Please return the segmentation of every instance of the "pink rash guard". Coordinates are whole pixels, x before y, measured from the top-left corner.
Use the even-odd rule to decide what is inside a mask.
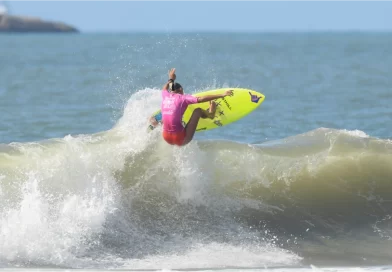
[[[182,124],[182,117],[188,105],[198,103],[197,97],[190,95],[181,95],[183,94],[172,93],[167,90],[162,90],[162,97],[161,110],[162,114],[163,130],[169,132],[173,133],[177,132],[181,132],[184,128]]]

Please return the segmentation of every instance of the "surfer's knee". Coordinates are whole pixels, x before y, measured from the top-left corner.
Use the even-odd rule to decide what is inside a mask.
[[[202,118],[204,119],[208,117],[208,112],[200,108],[196,108],[193,113],[195,115],[198,117]]]
[[[197,116],[195,117],[205,118],[205,113],[201,108],[197,108],[193,111],[193,115]]]
[[[197,108],[194,110],[194,114],[196,114],[201,115],[203,112],[201,108]]]

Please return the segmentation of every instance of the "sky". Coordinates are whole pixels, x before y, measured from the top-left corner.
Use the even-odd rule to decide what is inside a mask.
[[[5,1],[13,15],[25,15],[39,17],[43,19],[63,22],[74,26],[83,32],[113,32],[156,31],[171,32],[178,31],[258,31],[262,32],[279,31],[392,31],[392,2],[360,1],[304,1],[300,2],[292,1],[187,1]]]

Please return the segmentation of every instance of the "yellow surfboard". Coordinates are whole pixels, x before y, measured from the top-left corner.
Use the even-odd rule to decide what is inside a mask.
[[[218,128],[227,125],[240,119],[247,115],[257,108],[264,101],[265,97],[264,95],[253,90],[238,88],[224,88],[220,89],[212,90],[194,94],[193,95],[197,97],[208,95],[219,94],[223,93],[228,90],[233,90],[233,96],[228,96],[214,100],[217,104],[216,114],[214,119],[200,119],[196,131],[203,131]],[[183,125],[187,124],[195,108],[201,108],[207,110],[209,109],[209,102],[204,102],[190,105],[189,104],[183,116]],[[152,115],[160,123],[162,118],[160,109]],[[155,128],[152,124],[149,127],[150,131]]]

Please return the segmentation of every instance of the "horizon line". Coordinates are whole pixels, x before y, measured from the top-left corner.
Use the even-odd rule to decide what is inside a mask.
[[[304,29],[293,29],[271,30],[222,30],[218,29],[206,30],[199,29],[181,30],[145,30],[141,29],[137,30],[79,30],[81,34],[85,33],[86,34],[94,33],[98,34],[102,33],[103,34],[142,33],[157,33],[161,34],[180,33],[321,33],[319,32],[328,33],[333,33],[340,32],[338,33],[357,32],[381,32],[388,33],[392,32],[392,28],[390,29],[314,29],[310,30]]]

